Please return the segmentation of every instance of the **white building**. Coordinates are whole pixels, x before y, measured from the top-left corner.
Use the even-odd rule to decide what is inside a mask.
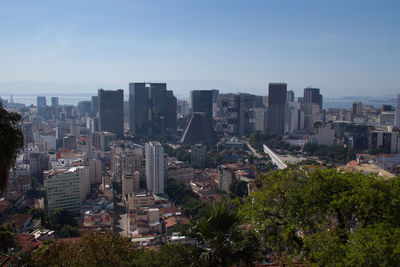
[[[153,192],[157,194],[164,194],[164,178],[165,174],[164,165],[164,153],[163,148],[159,142],[150,142],[145,144],[145,155],[146,159],[145,163],[146,183],[147,189],[149,192]]]
[[[74,214],[78,214],[80,211],[80,205],[85,199],[90,190],[89,183],[88,167],[82,166],[66,169],[54,170],[44,172],[44,186],[47,196],[47,206],[49,211],[59,208],[64,208]]]

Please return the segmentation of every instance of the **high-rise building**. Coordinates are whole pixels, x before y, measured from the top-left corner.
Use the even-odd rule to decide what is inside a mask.
[[[97,117],[97,115],[99,108],[98,96],[92,96],[91,99],[91,109],[92,115],[93,117]]]
[[[188,101],[182,100],[178,100],[177,103],[177,115],[181,118],[183,118],[189,115],[189,106]]]
[[[287,83],[269,83],[268,107],[268,130],[271,132],[283,135],[284,133],[285,116],[285,112],[287,92]]]
[[[159,142],[150,142],[145,144],[145,156],[146,160],[145,163],[146,181],[147,191],[152,192],[156,194],[164,194],[164,180],[165,176],[164,163],[164,153],[163,148]]]
[[[312,132],[314,129],[314,122],[319,119],[319,115],[322,110],[322,96],[320,93],[320,89],[316,88],[305,88],[304,91],[303,103],[304,119],[304,127],[307,131]]]
[[[57,97],[51,97],[51,107],[54,107],[55,108],[59,106],[59,98]]]
[[[176,132],[177,122],[177,99],[174,95],[172,90],[167,90],[166,93],[166,127],[167,131],[171,133],[175,133]]]
[[[86,194],[88,192],[89,182],[88,168],[83,166],[66,169],[62,169],[55,171],[44,171],[44,188],[46,192],[47,200],[47,206],[49,211],[59,208],[63,208],[74,214],[79,214],[81,202],[85,200]]]
[[[121,89],[115,91],[99,89],[98,91],[99,111],[99,125],[100,131],[105,131],[110,132],[116,134],[117,138],[124,138],[123,109],[123,90]]]
[[[166,83],[129,83],[129,124],[131,133],[137,135],[142,135],[161,136],[165,135],[166,129],[167,106]]]
[[[92,108],[92,102],[90,101],[80,101],[77,106],[78,110],[78,114],[80,117],[84,117],[87,114],[91,114]]]
[[[37,96],[37,105],[38,109],[40,107],[46,107],[47,105],[46,101],[46,97],[44,96]]]
[[[37,105],[38,115],[42,116],[45,114],[46,106],[47,108],[46,98],[45,96],[37,96]]]
[[[93,184],[100,184],[102,181],[102,164],[101,160],[97,159],[93,159],[89,160],[89,169],[90,183]]]
[[[363,113],[363,106],[361,102],[357,101],[352,104],[352,112],[353,116],[361,116]]]
[[[394,126],[398,128],[400,128],[400,94],[398,94],[397,99],[397,105],[395,113],[395,122]]]
[[[303,103],[310,103],[319,105],[319,108],[322,109],[323,99],[322,95],[320,93],[320,89],[318,88],[305,88],[304,90],[304,94]]]
[[[194,90],[190,92],[190,107],[193,113],[198,112],[205,112],[210,119],[212,119],[213,115],[213,100],[215,96],[215,95],[219,95],[213,90]]]

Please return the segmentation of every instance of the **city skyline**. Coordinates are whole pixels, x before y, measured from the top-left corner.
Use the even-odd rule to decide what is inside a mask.
[[[127,90],[127,86],[131,81],[164,82],[179,96],[188,95],[190,90],[219,89],[222,93],[241,91],[265,96],[269,82],[286,82],[289,90],[294,90],[297,96],[308,86],[317,87],[327,97],[357,95],[396,95],[399,89],[400,54],[398,50],[400,42],[399,16],[400,4],[395,1],[386,1],[384,5],[373,1],[337,1],[330,3],[315,1],[288,2],[256,1],[249,3],[232,1],[189,3],[181,1],[157,2],[120,1],[118,5],[105,2],[45,2],[41,4],[27,2],[3,2],[0,11],[1,36],[0,95],[42,93],[92,93],[100,87],[114,90],[120,88]]]

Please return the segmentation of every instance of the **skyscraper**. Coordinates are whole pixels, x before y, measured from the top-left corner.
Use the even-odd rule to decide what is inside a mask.
[[[177,122],[177,99],[174,95],[172,90],[167,90],[166,93],[166,125],[167,131],[171,133],[175,133],[176,132]]]
[[[190,92],[190,105],[193,113],[198,112],[205,112],[209,118],[210,119],[212,119],[213,113],[213,98],[216,93],[217,90],[194,90]]]
[[[91,108],[92,114],[94,118],[97,117],[98,109],[99,107],[98,96],[92,96],[91,101]]]
[[[37,105],[38,115],[42,116],[45,114],[46,106],[47,108],[46,98],[45,96],[37,96]]]
[[[163,148],[159,142],[150,142],[145,144],[145,163],[146,183],[147,191],[156,193],[157,194],[164,194],[164,179],[165,175],[164,170],[164,153]]]
[[[130,132],[137,135],[150,135],[161,136],[165,135],[166,129],[167,106],[166,85],[165,83],[129,83],[129,118]]]
[[[40,107],[46,107],[47,105],[46,101],[46,97],[44,96],[37,96],[37,105],[38,109]]]
[[[304,117],[304,126],[307,131],[312,132],[314,128],[314,123],[318,118],[318,114],[322,109],[322,96],[320,93],[320,89],[316,88],[305,88],[304,91],[303,103]]]
[[[398,128],[400,127],[400,94],[398,94],[397,99],[397,105],[395,113],[395,121],[394,126]]]
[[[58,107],[59,103],[59,98],[57,97],[51,97],[51,107]]]
[[[303,103],[307,103],[318,104],[320,108],[321,110],[323,101],[322,103],[323,98],[321,94],[320,93],[320,89],[318,88],[305,88],[304,90],[304,94]]]
[[[268,130],[271,132],[284,135],[285,108],[287,93],[287,83],[269,83],[268,106]]]
[[[115,91],[99,89],[98,91],[99,111],[99,125],[100,131],[105,131],[110,132],[116,134],[117,138],[124,138],[123,119],[123,90],[121,89]]]

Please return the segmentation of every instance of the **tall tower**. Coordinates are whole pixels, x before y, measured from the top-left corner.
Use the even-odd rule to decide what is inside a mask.
[[[190,92],[190,98],[191,104],[190,102],[191,108],[193,113],[198,112],[205,112],[210,120],[212,119],[213,111],[213,99],[215,94],[219,95],[217,90],[213,91],[214,90],[194,90]]]
[[[117,138],[124,138],[123,117],[123,90],[121,89],[115,91],[111,90],[98,89],[99,115],[99,127],[100,131],[105,131],[110,132],[116,134]]]
[[[145,144],[145,161],[146,183],[147,191],[156,193],[157,194],[164,194],[164,180],[165,176],[164,169],[164,153],[163,148],[159,142],[150,142]]]
[[[400,94],[398,94],[397,99],[397,105],[395,113],[395,122],[394,126],[399,128],[400,126]]]
[[[318,88],[305,88],[304,91],[303,103],[304,117],[304,125],[305,129],[311,132],[313,131],[314,127],[313,125],[315,120],[317,120],[318,114],[322,109],[322,96],[320,93],[320,89]]]
[[[269,83],[268,107],[268,130],[271,132],[283,135],[284,133],[285,109],[287,94],[287,83]]]
[[[176,132],[177,122],[177,99],[174,95],[172,90],[167,90],[166,93],[166,127],[167,131],[171,133],[175,133]]]
[[[130,132],[137,135],[152,135],[161,136],[165,135],[166,129],[167,103],[166,83],[129,83],[129,118]]]
[[[59,98],[57,97],[51,97],[51,107],[54,107],[55,108],[59,106]]]

